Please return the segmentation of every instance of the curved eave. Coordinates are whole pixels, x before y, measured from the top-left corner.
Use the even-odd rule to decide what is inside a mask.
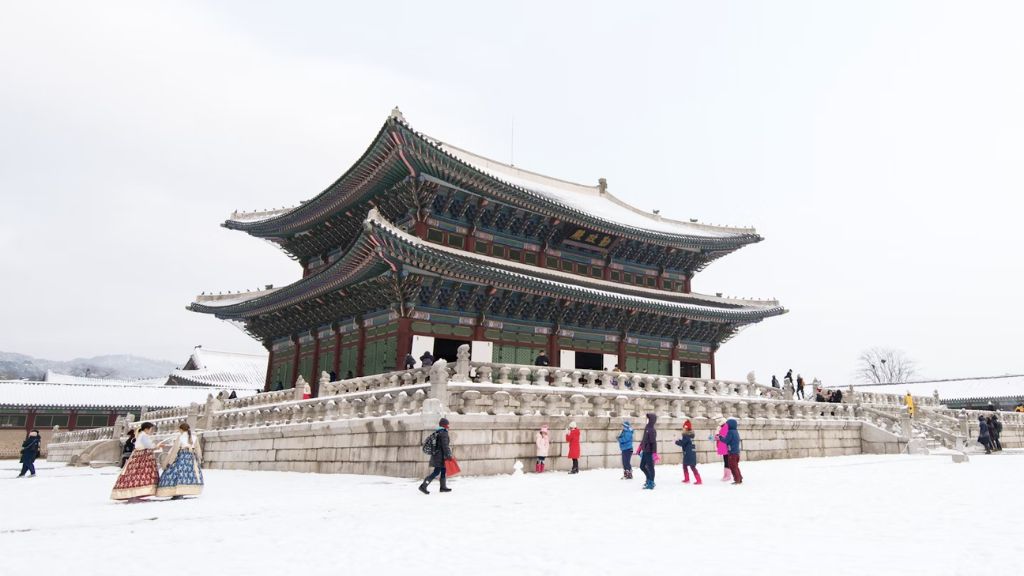
[[[392,117],[387,120],[360,159],[332,184],[312,199],[284,212],[271,212],[271,217],[254,220],[227,220],[222,225],[227,228],[244,231],[254,236],[270,239],[282,239],[305,232],[348,205],[348,191],[358,187],[372,160],[390,163],[390,169],[414,171],[410,163],[420,164],[423,160],[417,156],[424,152],[435,155],[444,161],[451,163],[474,184],[467,187],[476,193],[491,192],[495,200],[515,207],[631,239],[664,244],[685,249],[697,248],[732,251],[764,239],[754,231],[718,236],[665,232],[625,225],[605,219],[537,192],[502,180],[467,163],[443,149],[435,140],[414,130],[402,121]],[[443,180],[445,175],[433,174],[421,166],[421,171]],[[421,147],[408,149],[414,139]]]

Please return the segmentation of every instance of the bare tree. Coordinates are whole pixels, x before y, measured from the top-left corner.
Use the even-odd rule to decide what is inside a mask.
[[[856,373],[858,379],[864,382],[875,384],[904,383],[917,375],[916,364],[903,351],[894,349],[876,347],[862,352],[859,358]]]

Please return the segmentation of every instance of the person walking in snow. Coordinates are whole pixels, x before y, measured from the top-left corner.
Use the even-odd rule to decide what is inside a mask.
[[[776,376],[774,375],[772,376],[771,385],[772,387],[777,389],[781,388],[780,384]]]
[[[905,405],[908,411],[910,417],[913,418],[915,414],[915,406],[913,398],[909,391],[907,391],[904,400]]]
[[[30,473],[32,478],[36,476],[34,464],[39,455],[41,438],[38,430],[32,429],[27,435],[22,445],[20,453],[20,461],[22,467],[18,478],[25,477],[26,473]]]
[[[447,418],[441,418],[436,429],[432,434],[433,440],[429,463],[433,468],[432,472],[424,479],[418,489],[423,493],[429,495],[428,486],[435,478],[440,477],[440,492],[444,493],[453,491],[447,485],[446,462],[452,458],[449,436],[449,422]]]
[[[623,421],[622,426],[622,430],[617,437],[622,457],[623,473],[622,479],[633,479],[631,462],[631,458],[633,454],[633,442],[634,432],[630,425],[629,421]]]
[[[725,482],[733,480],[732,473],[729,467],[727,455],[728,455],[728,447],[723,439],[728,434],[728,428],[726,419],[722,418],[719,421],[719,427],[716,434],[709,436],[708,440],[714,440],[716,443],[716,453],[722,457],[724,472],[721,480]]]
[[[984,446],[986,454],[991,454],[992,450],[990,436],[989,427],[984,416],[978,416],[979,428],[979,435],[977,441]]]
[[[420,356],[421,366],[425,368],[432,366],[435,360],[430,351],[426,351]]]
[[[1000,439],[1002,428],[1002,424],[999,420],[997,414],[993,414],[991,418],[991,425],[990,434],[992,441],[994,451],[1002,451]]]
[[[566,431],[565,440],[568,444],[568,450],[567,457],[572,460],[572,467],[569,474],[577,474],[579,471],[580,443],[580,432],[575,421],[569,423],[569,430]]]
[[[798,375],[796,382],[796,394],[797,398],[801,399],[805,399],[805,395],[804,390],[805,384],[804,380],[801,375]]]
[[[690,470],[692,470],[695,480],[694,485],[702,485],[702,480],[697,469],[697,458],[694,440],[695,435],[692,429],[692,424],[690,420],[686,419],[683,425],[683,432],[681,438],[674,443],[683,449],[683,457],[682,462],[684,474],[683,483],[690,483]]]
[[[126,464],[119,474],[111,494],[111,499],[136,501],[141,498],[155,495],[159,479],[159,471],[155,454],[156,450],[160,449],[163,443],[156,443],[150,435],[156,432],[155,425],[150,422],[143,422],[136,435],[136,447]]]
[[[727,422],[728,431],[725,437],[721,438],[728,447],[727,464],[732,475],[734,485],[742,484],[742,475],[739,466],[741,444],[741,440],[737,429],[739,425],[735,419],[730,418]]]
[[[542,425],[535,438],[535,443],[537,452],[536,455],[537,461],[535,467],[535,473],[543,473],[545,466],[545,460],[549,452],[550,444],[550,440],[549,427],[546,425]]]
[[[655,427],[657,416],[653,413],[647,413],[647,422],[641,442],[637,452],[641,457],[640,469],[645,475],[646,479],[643,489],[649,489],[653,490],[655,487],[655,476],[654,459],[657,449],[657,435]]]
[[[173,500],[178,500],[187,495],[192,496],[198,496],[202,491],[204,483],[201,467],[201,452],[198,438],[192,432],[188,423],[181,423],[178,429],[179,434],[174,440],[170,450],[163,458],[165,467],[159,479],[155,496],[162,497],[169,497]]]
[[[121,468],[123,469],[135,448],[136,439],[135,430],[129,430],[127,434],[127,438],[122,448]]]

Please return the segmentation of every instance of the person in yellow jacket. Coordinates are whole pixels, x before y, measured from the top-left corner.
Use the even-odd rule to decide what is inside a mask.
[[[904,401],[909,413],[910,417],[913,418],[915,414],[915,407],[913,398],[909,391],[905,395]]]

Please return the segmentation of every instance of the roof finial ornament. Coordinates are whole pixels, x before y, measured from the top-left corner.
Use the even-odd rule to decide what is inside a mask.
[[[599,178],[598,184],[599,192],[602,196],[607,193],[607,182],[606,178]]]
[[[395,106],[391,112],[389,118],[396,119],[404,123],[406,121],[403,115],[398,106]]]

